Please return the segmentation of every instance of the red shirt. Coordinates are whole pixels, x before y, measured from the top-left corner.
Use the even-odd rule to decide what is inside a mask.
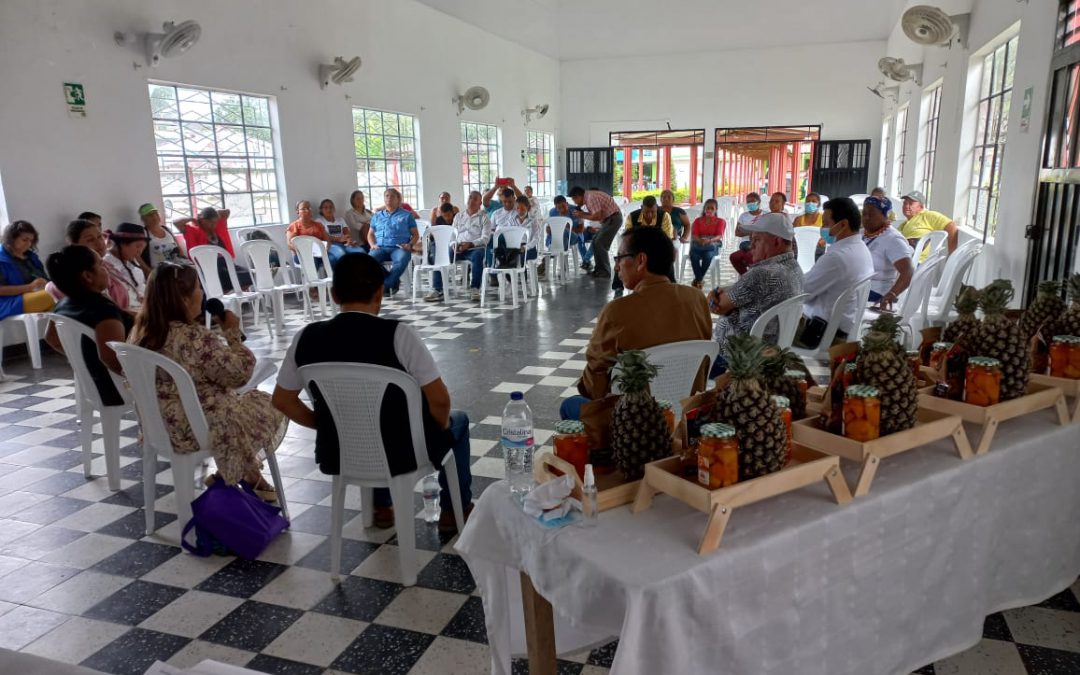
[[[185,240],[189,254],[193,247],[201,245],[208,245],[212,243],[205,231],[193,221],[186,225],[184,233]],[[215,233],[222,245],[229,253],[235,259],[235,254],[229,233],[226,218],[219,218],[215,226]]]
[[[721,218],[715,216],[711,217],[703,215],[694,220],[692,227],[692,236],[700,238],[723,236],[726,228],[726,222]]]

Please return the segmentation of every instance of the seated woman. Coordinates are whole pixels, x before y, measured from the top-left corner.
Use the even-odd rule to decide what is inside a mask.
[[[344,218],[350,229],[350,233],[355,244],[365,252],[369,251],[368,240],[368,233],[373,213],[365,206],[365,193],[360,190],[354,190],[350,196],[350,209],[345,213]]]
[[[295,236],[309,236],[317,238],[327,244],[328,254],[330,244],[329,237],[323,224],[313,217],[310,202],[306,200],[302,200],[297,203],[296,208],[298,219],[289,224],[286,232],[286,236],[289,249],[294,253],[294,259],[299,263],[299,258],[296,254],[292,241]],[[315,262],[318,269],[323,269],[323,261],[316,257]]]
[[[437,214],[432,225],[452,225],[455,217],[455,209],[451,203],[444,203],[437,209],[433,211],[433,215]]]
[[[325,198],[320,204],[320,215],[316,218],[323,226],[329,239],[328,248],[328,254],[330,258],[331,266],[335,265],[338,259],[347,253],[366,253],[365,249],[356,246],[352,240],[351,233],[344,219],[336,216],[336,208],[333,201]]]
[[[164,261],[181,262],[187,260],[187,253],[185,243],[166,228],[160,213],[155,205],[148,202],[139,207],[138,212],[143,225],[146,229],[148,237],[148,244],[143,253],[144,270],[148,272]]]
[[[128,297],[126,307],[135,313],[141,307],[145,293],[146,279],[141,263],[141,257],[147,246],[146,230],[141,226],[130,223],[121,223],[115,230],[107,233],[112,248],[104,257],[103,261],[111,277],[124,287]]]
[[[98,254],[88,246],[68,245],[58,252],[51,254],[47,260],[47,269],[54,283],[65,296],[55,307],[54,313],[80,322],[93,329],[95,340],[83,339],[82,355],[91,376],[105,405],[119,405],[124,402],[107,370],[121,373],[121,367],[114,351],[108,346],[108,342],[126,340],[134,321],[132,315],[118,307],[106,294],[110,276]],[[54,325],[50,324],[45,339],[55,350],[64,353]]]
[[[721,218],[717,216],[718,203],[716,199],[707,199],[704,204],[704,213],[693,222],[691,229],[691,245],[689,253],[689,257],[694,277],[693,286],[699,289],[703,287],[703,279],[713,260],[718,254],[726,228],[726,222]]]
[[[239,319],[231,312],[226,312],[220,324],[224,338],[206,328],[199,320],[202,310],[203,293],[195,269],[190,266],[166,262],[154,269],[147,284],[145,303],[136,318],[130,341],[135,345],[158,352],[175,361],[191,375],[206,417],[218,476],[229,484],[246,481],[267,501],[276,501],[275,489],[261,477],[261,454],[275,451],[288,425],[283,415],[272,407],[269,395],[259,390],[237,393],[251,378],[256,360],[254,354],[243,345]],[[159,373],[157,389],[160,406],[174,447],[191,451],[197,447],[173,381]]]
[[[234,289],[228,269],[228,264],[222,256],[217,257],[217,270],[220,284],[225,294],[237,290],[248,290],[253,282],[251,271],[237,262],[228,226],[228,219],[231,213],[229,209],[217,209],[213,207],[205,207],[198,212],[196,218],[181,218],[174,220],[174,227],[183,234],[188,254],[197,246],[210,245],[223,249],[233,261],[233,265],[240,289]]]
[[[53,297],[45,290],[48,280],[42,264],[35,251],[38,240],[38,233],[32,224],[24,220],[19,220],[10,224],[4,230],[0,247],[0,319],[22,314],[44,312],[51,310],[55,303]]]
[[[448,225],[452,224],[454,218],[459,212],[458,207],[454,206],[451,201],[452,198],[449,192],[443,191],[439,196],[437,205],[431,209],[430,218],[430,225],[437,225],[443,224]],[[450,213],[448,219],[443,209],[443,205],[450,205]],[[440,218],[446,222],[439,222]]]
[[[793,223],[793,227],[812,227],[821,231],[823,225],[821,209],[821,200],[818,194],[811,192],[806,195],[804,206],[804,213],[796,218]],[[825,235],[827,232],[822,231],[823,237],[819,239],[815,251],[815,261],[823,255],[826,249],[827,242]]]
[[[77,245],[86,247],[93,250],[102,260],[109,250],[106,238],[99,225],[88,219],[77,219],[69,222],[65,234],[65,238],[68,245]],[[109,275],[107,289],[103,294],[121,309],[134,314],[128,307],[128,295],[127,288],[118,280]],[[50,281],[46,288],[50,295],[58,302],[66,296],[56,284]]]

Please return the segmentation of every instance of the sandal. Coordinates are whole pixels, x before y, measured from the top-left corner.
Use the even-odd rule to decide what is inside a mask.
[[[274,504],[278,503],[278,498],[274,486],[261,477],[259,483],[253,488],[255,493],[259,498],[268,503]]]

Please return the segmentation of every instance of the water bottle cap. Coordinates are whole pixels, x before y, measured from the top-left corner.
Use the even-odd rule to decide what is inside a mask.
[[[510,397],[512,401],[524,400],[523,399],[523,393],[519,391],[516,391],[511,393]]]
[[[595,485],[595,481],[593,467],[591,463],[585,465],[584,486],[588,487]]]

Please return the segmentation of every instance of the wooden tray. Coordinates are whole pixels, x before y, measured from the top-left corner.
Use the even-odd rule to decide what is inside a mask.
[[[822,429],[817,418],[808,418],[792,424],[793,440],[821,453],[842,457],[861,464],[862,468],[854,489],[854,497],[867,495],[881,460],[937,440],[951,437],[962,460],[972,457],[971,447],[963,427],[962,417],[920,408],[915,426],[910,429],[898,432],[867,442],[860,442]]]
[[[1003,421],[1041,410],[1053,407],[1057,410],[1059,422],[1062,426],[1069,424],[1070,420],[1064,394],[1060,388],[1031,381],[1028,386],[1027,395],[991,406],[984,407],[938,397],[933,395],[933,386],[920,390],[920,409],[928,409],[961,417],[964,421],[984,426],[975,454],[982,455],[988,451],[999,424]]]
[[[598,493],[598,510],[601,512],[631,503],[636,495],[640,481],[627,481],[619,471],[595,475]],[[550,450],[534,457],[534,478],[540,483],[556,478],[561,474],[571,474],[575,476],[575,487],[572,493],[575,498],[580,499],[583,485],[572,464],[556,456]],[[552,469],[559,470],[556,474]]]
[[[810,485],[822,480],[827,482],[837,503],[842,505],[851,500],[851,495],[840,471],[838,458],[829,456],[803,463],[794,461],[782,470],[765,476],[737,483],[728,487],[711,490],[678,474],[683,464],[680,458],[672,457],[646,465],[644,479],[640,482],[632,512],[638,513],[650,507],[656,494],[663,492],[704,513],[710,514],[698,547],[698,554],[711,553],[719,547],[726,525],[734,509]]]
[[[1080,379],[1073,379],[1054,377],[1047,375],[1033,373],[1029,381],[1039,384],[1054,387],[1058,387],[1066,397],[1074,399],[1074,407],[1072,415],[1072,423],[1080,422]]]

